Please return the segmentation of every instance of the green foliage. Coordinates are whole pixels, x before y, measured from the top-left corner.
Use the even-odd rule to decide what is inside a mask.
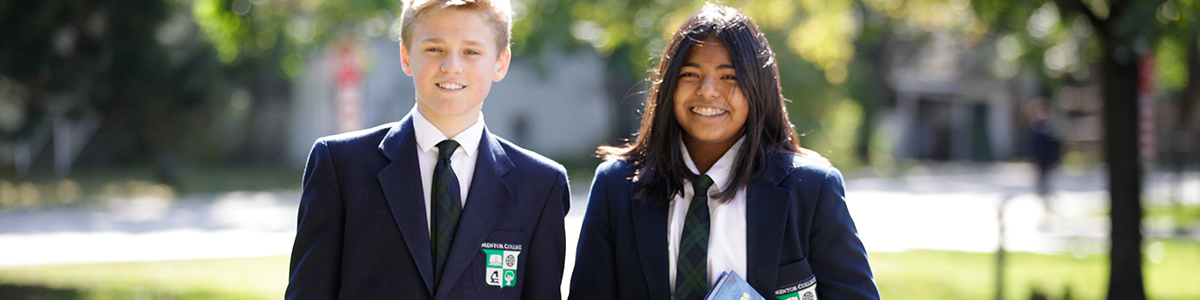
[[[1185,43],[1172,36],[1166,36],[1160,40],[1154,50],[1155,56],[1155,75],[1158,79],[1161,88],[1171,91],[1177,92],[1183,90],[1187,83],[1188,72],[1187,67],[1187,49]]]
[[[34,139],[56,120],[74,121],[89,115],[98,115],[102,125],[97,134],[120,141],[89,147],[85,154],[104,162],[147,161],[156,159],[190,137],[184,128],[195,124],[187,122],[204,113],[203,105],[214,93],[214,80],[220,71],[213,67],[212,53],[197,40],[189,38],[188,18],[177,13],[178,4],[157,0],[131,0],[109,1],[87,0],[50,0],[46,1],[6,1],[0,13],[0,78],[26,92],[18,99],[6,97],[0,101],[8,103],[7,116],[18,110],[20,123],[0,134],[7,141],[20,142]]]
[[[216,0],[196,0],[193,4],[193,12],[196,22],[203,28],[211,42],[218,51],[220,60],[225,63],[231,63],[238,55],[240,46],[238,40],[248,38],[249,29],[242,19],[233,12],[227,9],[229,5],[228,1]]]
[[[195,0],[191,5],[191,11],[195,20],[219,54],[220,61],[226,64],[234,64],[241,58],[247,60],[246,64],[264,64],[281,72],[277,74],[290,78],[298,75],[304,69],[303,58],[311,57],[315,52],[341,40],[355,38],[371,38],[395,34],[392,27],[401,6],[399,0],[362,0],[340,1],[311,0],[299,1],[233,0]]]
[[[919,42],[931,32],[957,34],[973,45],[989,39],[1001,40],[996,49],[1003,54],[989,64],[999,79],[1012,78],[1020,69],[1033,67],[1050,85],[1088,79],[1094,73],[1088,65],[1101,59],[1100,48],[1085,17],[1055,2],[1031,2],[947,0],[730,0],[717,2],[739,8],[753,18],[772,42],[781,63],[781,78],[787,98],[795,100],[788,106],[798,130],[808,134],[802,141],[831,155],[852,156],[841,151],[859,151],[858,146],[830,145],[848,137],[856,143],[868,143],[871,130],[861,130],[890,99],[884,79],[872,65],[881,62],[880,46],[892,38]],[[288,2],[237,0],[196,0],[192,5],[195,16],[224,63],[249,55],[271,61],[285,77],[297,76],[312,53],[344,38],[379,36],[370,28],[384,27],[394,29],[399,1],[312,1]],[[608,58],[610,71],[633,78],[644,78],[665,47],[664,40],[683,20],[706,1],[676,0],[639,1],[621,0],[534,0],[514,2],[513,53],[540,66],[538,54],[550,46],[575,51],[586,48]],[[829,107],[846,98],[858,103],[863,112],[859,124],[839,129],[824,127],[846,122],[826,120]],[[828,135],[830,130],[856,133],[863,138]],[[1090,0],[1087,5],[1107,11],[1107,2]],[[251,1],[241,15],[235,11],[240,2]]]
[[[837,155],[829,157],[831,160],[844,168],[857,168],[860,162],[856,160],[855,152],[853,148],[858,140],[857,135],[861,132],[857,129],[864,120],[864,111],[860,103],[849,99],[843,99],[834,103],[830,108],[825,115],[830,116],[823,120],[823,128],[827,128],[830,138],[830,146]]]
[[[863,148],[830,145],[848,137],[829,133],[846,129],[824,128],[845,122],[828,120],[830,109],[848,98],[863,109],[860,124],[854,125],[857,143],[871,142],[869,125],[878,110],[891,103],[883,44],[897,40],[921,45],[931,33],[953,35],[971,47],[996,47],[996,55],[985,63],[997,79],[1009,79],[1023,69],[1035,72],[1049,91],[1061,84],[1074,84],[1096,78],[1092,65],[1104,59],[1103,34],[1114,34],[1125,60],[1153,50],[1157,55],[1158,75],[1164,89],[1181,90],[1187,75],[1182,63],[1188,47],[1194,45],[1200,13],[1196,0],[1119,1],[1097,0],[1016,1],[996,0],[726,0],[717,2],[742,9],[764,30],[778,56],[785,96],[795,101],[788,106],[804,143],[836,156]],[[114,101],[131,110],[164,116],[186,104],[226,98],[232,90],[255,84],[263,76],[288,80],[304,72],[305,62],[337,43],[396,35],[400,0],[296,0],[124,0],[147,9],[123,10],[95,1],[56,1],[5,2],[1,4],[0,55],[0,66],[6,76],[40,91],[46,66],[68,64],[100,67],[120,66],[112,76],[87,70],[73,74],[49,67],[55,89],[91,78],[113,78],[80,86],[128,87],[83,93],[98,103]],[[610,73],[628,78],[644,79],[665,46],[664,39],[689,15],[708,0],[516,0],[514,6],[513,54],[540,66],[539,55],[546,47],[593,51],[608,58]],[[78,52],[74,61],[56,57],[52,37],[65,25],[74,26],[77,35],[86,38],[87,11],[101,11],[114,26],[105,37],[118,30],[134,40],[111,38],[89,52]],[[171,32],[176,19],[193,22],[198,38]],[[175,128],[153,118],[140,122],[168,137]],[[148,100],[131,101],[111,96],[128,89]],[[1094,17],[1104,21],[1111,14],[1118,19],[1094,29]],[[1124,17],[1112,11],[1125,12],[1155,17]],[[201,121],[214,112],[200,111],[194,118]],[[251,86],[251,92],[257,102],[262,92]],[[206,65],[214,56],[221,66]]]

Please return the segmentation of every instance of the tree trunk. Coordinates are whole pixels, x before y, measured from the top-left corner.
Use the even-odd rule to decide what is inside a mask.
[[[1108,168],[1111,203],[1111,228],[1110,277],[1108,299],[1145,299],[1141,259],[1141,245],[1142,237],[1140,227],[1142,212],[1140,201],[1142,174],[1138,150],[1139,74],[1138,56],[1119,37],[1105,36],[1105,55],[1103,61],[1103,115],[1105,160]]]
[[[1200,39],[1200,29],[1192,29],[1185,42],[1188,46],[1187,58],[1188,80],[1184,92],[1179,100],[1179,107],[1173,128],[1173,132],[1186,132],[1189,121],[1193,119],[1194,105],[1198,98],[1200,98],[1200,46],[1198,46],[1198,39]],[[1174,145],[1173,149],[1179,149],[1184,145]],[[1172,139],[1174,143],[1183,142],[1178,139]]]

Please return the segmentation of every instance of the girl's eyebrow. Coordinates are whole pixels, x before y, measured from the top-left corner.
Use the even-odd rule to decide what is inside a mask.
[[[734,69],[733,65],[727,64],[724,64],[717,66],[717,69]],[[685,67],[691,67],[700,68],[700,66],[696,63],[686,63],[682,66]]]

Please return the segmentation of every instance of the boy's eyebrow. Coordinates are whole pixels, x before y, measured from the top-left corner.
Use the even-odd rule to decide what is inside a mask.
[[[727,64],[722,64],[718,66],[717,65],[717,69],[734,69],[733,65]],[[683,67],[691,67],[700,68],[700,66],[696,63],[689,63],[684,63]]]
[[[437,37],[432,37],[430,38],[424,39],[419,42],[423,43],[445,43],[444,39]],[[476,46],[483,46],[486,44],[481,41],[475,40],[469,40],[469,39],[462,42],[467,45]]]
[[[442,43],[444,39],[436,37],[431,37],[433,38],[429,38],[421,40],[419,41],[422,43]]]

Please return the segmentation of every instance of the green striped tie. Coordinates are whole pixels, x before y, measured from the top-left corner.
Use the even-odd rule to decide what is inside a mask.
[[[450,165],[450,157],[459,146],[458,142],[451,140],[445,140],[437,144],[439,158],[435,166],[432,183],[431,200],[433,209],[433,230],[431,247],[433,251],[434,264],[435,287],[440,280],[455,232],[462,212],[460,188],[456,175]]]
[[[707,272],[707,250],[710,228],[707,190],[714,183],[708,175],[700,175],[694,180],[693,185],[694,196],[692,198],[685,218],[683,231],[680,239],[675,286],[675,300],[698,300],[703,298],[708,291]]]

